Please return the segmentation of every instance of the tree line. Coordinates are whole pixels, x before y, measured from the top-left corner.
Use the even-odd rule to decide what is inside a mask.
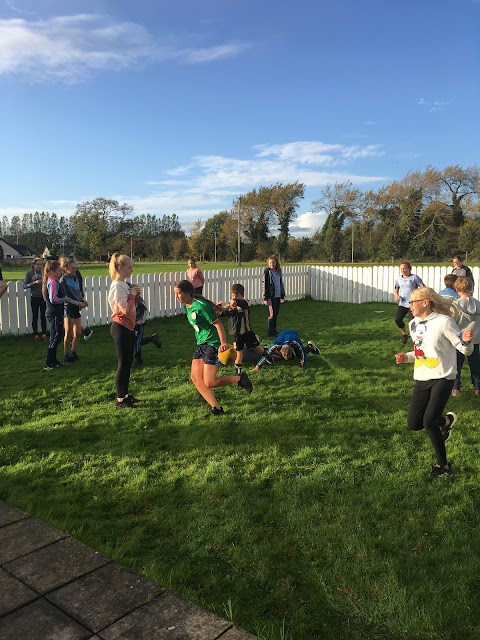
[[[5,215],[0,224],[0,236],[9,242],[27,245],[39,254],[45,246],[60,253],[65,245],[71,245],[79,259],[93,260],[117,250],[143,259],[183,261],[190,254],[201,260],[234,261],[238,259],[239,237],[241,261],[262,260],[271,253],[277,253],[286,261],[368,262],[394,260],[407,256],[411,259],[441,259],[459,252],[480,258],[480,172],[477,166],[464,168],[454,165],[440,170],[430,166],[423,171],[410,172],[403,179],[394,181],[375,190],[363,190],[348,181],[325,185],[311,204],[311,211],[325,214],[326,220],[322,227],[301,238],[292,237],[291,228],[305,192],[305,185],[297,182],[258,187],[235,199],[230,210],[221,211],[205,221],[197,220],[187,236],[176,214],[157,216],[149,214],[135,215],[131,205],[104,198],[98,198],[78,204],[75,213],[69,218],[46,212],[13,216],[10,222]]]

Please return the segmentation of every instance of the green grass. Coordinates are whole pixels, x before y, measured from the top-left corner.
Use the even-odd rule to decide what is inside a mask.
[[[177,262],[160,262],[134,261],[134,273],[140,274],[149,273],[184,272],[188,269],[187,261]],[[104,276],[108,276],[108,263],[85,263],[79,262],[78,266],[81,271],[83,277]],[[23,279],[26,273],[30,268],[30,263],[23,266],[13,265],[5,263],[2,267],[4,280],[16,280]],[[203,262],[198,264],[202,270],[229,269],[239,268],[236,262]],[[265,267],[265,262],[254,262],[250,263],[242,263],[241,268]]]
[[[113,408],[115,353],[107,327],[96,327],[90,342],[81,344],[80,362],[51,372],[42,372],[46,348],[25,337],[0,339],[3,366],[0,372],[0,498],[54,525],[157,582],[267,640],[398,640],[462,640],[480,638],[480,502],[478,410],[466,367],[462,394],[448,403],[461,416],[447,447],[456,472],[453,477],[429,481],[428,472],[435,459],[426,434],[406,430],[406,411],[413,383],[411,366],[395,366],[393,355],[399,348],[399,333],[393,322],[395,306],[386,304],[353,305],[305,301],[282,305],[279,325],[296,327],[304,338],[318,342],[323,355],[310,357],[305,371],[283,361],[252,375],[255,389],[250,397],[231,387],[216,392],[227,413],[219,418],[204,418],[205,407],[188,378],[195,337],[184,317],[160,319],[148,323],[148,331],[160,331],[165,342],[161,350],[144,346],[145,369],[132,372],[131,391],[145,402],[135,411],[117,411]],[[255,327],[265,340],[265,308],[253,308]]]
[[[134,266],[134,273],[140,274],[147,273],[184,272],[187,268],[186,261],[178,262],[151,262],[143,261],[139,262],[135,261]],[[108,263],[86,263],[78,262],[83,277],[104,276],[108,275]],[[18,280],[23,279],[27,270],[31,268],[29,263],[24,266],[11,265],[6,262],[2,267],[4,280]],[[198,263],[202,270],[231,269],[235,269],[239,266],[234,262],[204,262]],[[381,266],[380,263],[376,264],[368,263],[343,263],[327,264],[321,261],[320,262],[298,263],[286,263],[288,267],[297,264],[322,264],[328,266],[345,266],[364,267]],[[266,267],[265,261],[255,262],[242,263],[241,268],[251,268]],[[437,266],[437,262],[436,264],[414,262],[416,267],[422,264],[428,266]],[[443,266],[452,267],[451,262],[438,263],[439,266]],[[470,260],[468,266],[476,266]],[[392,263],[384,263],[385,266],[391,266]],[[399,265],[398,260],[395,264]]]

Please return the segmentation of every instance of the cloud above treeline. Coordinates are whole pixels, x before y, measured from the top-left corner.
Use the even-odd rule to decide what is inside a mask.
[[[205,220],[223,210],[230,210],[237,197],[261,186],[269,186],[279,182],[288,183],[297,181],[306,185],[307,189],[304,202],[307,208],[323,186],[329,184],[350,182],[355,185],[381,184],[389,180],[388,176],[368,175],[368,173],[349,170],[352,165],[368,166],[368,160],[386,154],[381,145],[347,145],[314,141],[296,141],[280,144],[261,144],[253,146],[249,157],[244,159],[217,155],[203,155],[192,158],[190,162],[169,169],[157,178],[150,178],[133,193],[80,194],[77,202],[92,199],[100,195],[131,204],[137,214],[178,215],[183,227],[188,231],[197,219]],[[325,214],[308,211],[300,214],[292,228],[293,235],[304,235],[323,225]],[[36,207],[66,215],[74,212],[76,202],[52,200]]]
[[[46,20],[34,20],[21,18],[0,20],[0,75],[15,75],[37,83],[54,81],[72,84],[82,80],[96,70],[116,70],[141,66],[148,63],[157,63],[169,60],[187,64],[203,64],[238,55],[249,47],[248,43],[222,43],[207,47],[185,46],[183,38],[181,46],[172,35],[162,39],[156,38],[142,25],[131,22],[116,22],[104,15],[92,14],[79,14],[71,16],[56,17]]]

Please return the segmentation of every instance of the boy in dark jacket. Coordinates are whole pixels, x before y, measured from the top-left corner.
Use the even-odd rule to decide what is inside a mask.
[[[159,348],[163,345],[159,335],[156,333],[148,337],[144,337],[145,327],[148,311],[145,301],[140,296],[136,309],[135,338],[135,353],[136,367],[143,367],[142,351],[141,350],[144,345],[152,342]]]
[[[258,338],[252,330],[250,322],[250,303],[245,297],[245,291],[243,285],[236,284],[231,287],[231,297],[230,301],[223,309],[221,315],[228,317],[229,332],[233,339],[237,354],[235,362],[236,374],[241,375],[242,371],[242,365],[245,345],[249,349],[254,349],[261,357],[265,351],[260,345]]]

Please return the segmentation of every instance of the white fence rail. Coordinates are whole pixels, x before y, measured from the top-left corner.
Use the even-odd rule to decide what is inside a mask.
[[[309,295],[314,299],[336,302],[360,303],[371,302],[394,302],[393,288],[395,279],[399,274],[399,266],[357,267],[353,266],[333,267],[300,265],[284,267],[283,273],[288,300],[297,300]],[[172,273],[132,275],[131,281],[140,286],[151,318],[179,315],[182,311],[181,306],[175,299],[173,289],[175,283],[185,278],[186,273]],[[262,303],[262,268],[235,269],[206,271],[204,292],[207,297],[216,302],[221,300],[225,302],[229,299],[231,285],[238,282],[244,285],[248,299],[254,304]],[[0,335],[19,335],[31,333],[30,290],[24,290],[22,281],[11,281],[7,291],[0,301]],[[104,325],[112,321],[108,301],[108,293],[111,280],[107,277],[88,277],[84,279],[85,296],[90,306],[82,312],[83,320],[90,325]],[[443,277],[452,270],[445,267],[414,267],[413,271],[421,277],[425,284],[438,291],[444,288]],[[475,296],[478,299],[480,271],[476,266],[472,269],[475,282]]]

